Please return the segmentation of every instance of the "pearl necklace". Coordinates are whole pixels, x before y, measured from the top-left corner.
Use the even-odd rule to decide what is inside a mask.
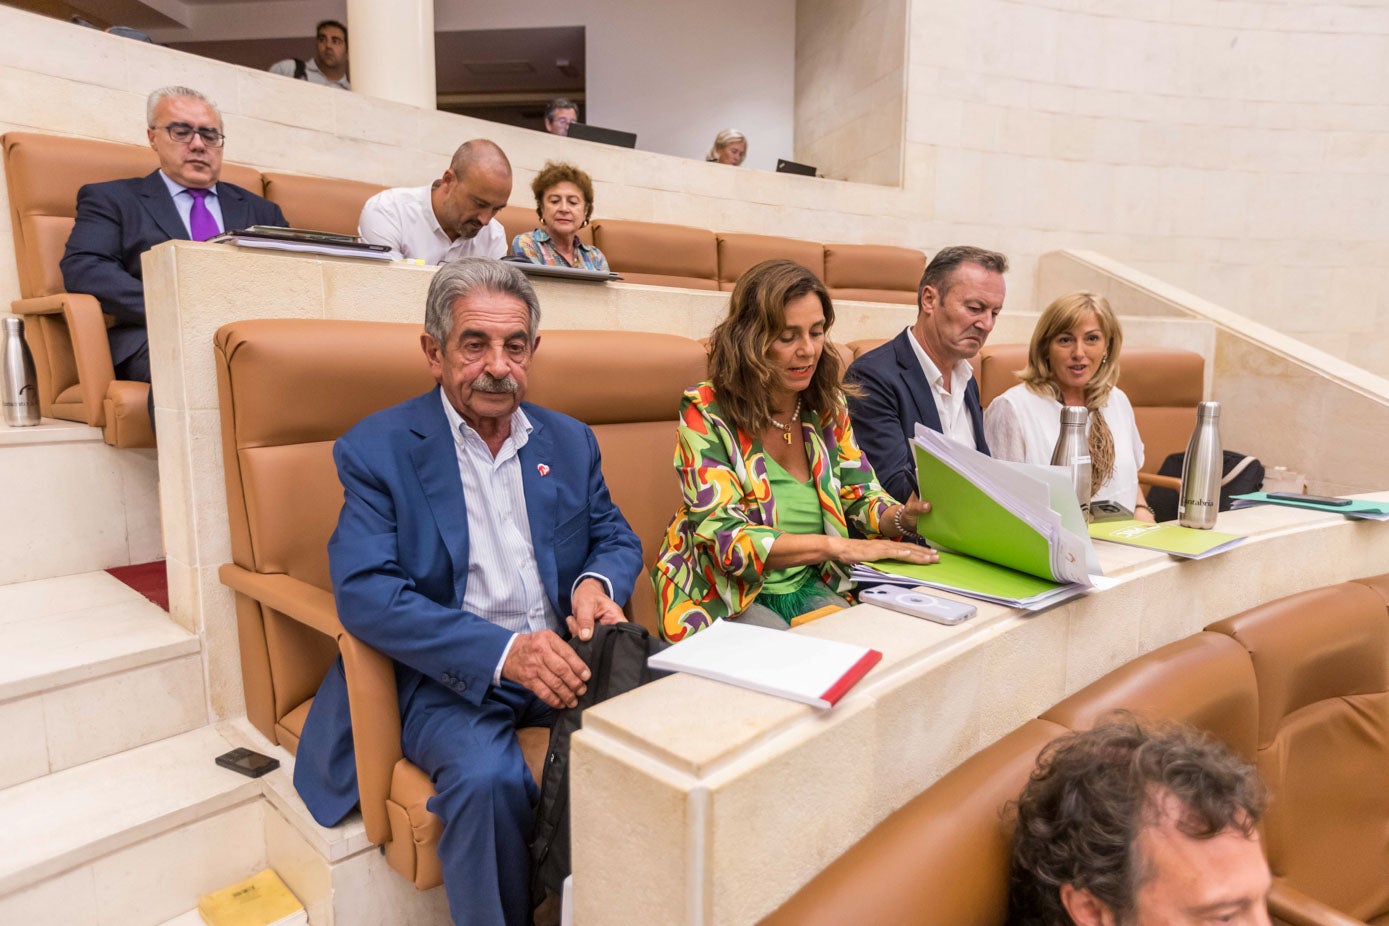
[[[801,404],[801,400],[798,395],[793,413],[790,419],[790,423],[784,424],[769,415],[769,418],[772,425],[783,432],[783,438],[786,444],[791,445],[792,439],[791,428],[799,419]]]

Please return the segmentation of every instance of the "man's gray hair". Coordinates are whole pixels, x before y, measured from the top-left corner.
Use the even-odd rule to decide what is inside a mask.
[[[548,104],[545,113],[545,119],[552,122],[559,110],[566,109],[574,109],[577,115],[578,108],[576,104],[565,98],[560,97],[551,100]]]
[[[147,98],[146,111],[147,127],[155,128],[155,112],[159,103],[166,98],[190,98],[198,100],[206,104],[216,112],[220,123],[222,114],[216,104],[204,94],[194,89],[183,86],[168,86],[154,90]]]
[[[540,308],[537,296],[525,274],[515,266],[496,259],[476,257],[466,257],[442,265],[435,275],[428,290],[424,329],[442,348],[446,346],[452,333],[454,318],[453,306],[457,300],[479,290],[519,298],[527,308],[529,320],[529,342],[534,345],[540,322]]]

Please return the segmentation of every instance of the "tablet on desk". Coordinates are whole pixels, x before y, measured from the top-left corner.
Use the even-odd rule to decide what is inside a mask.
[[[557,265],[536,264],[523,258],[508,256],[502,259],[517,267],[529,276],[538,276],[590,282],[604,282],[622,280],[621,276],[615,272],[594,270]]]

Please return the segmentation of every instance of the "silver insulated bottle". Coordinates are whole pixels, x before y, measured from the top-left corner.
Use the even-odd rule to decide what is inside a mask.
[[[3,326],[0,330],[0,359],[4,360],[0,380],[0,397],[3,401],[5,422],[12,427],[37,426],[41,421],[37,393],[37,380],[33,360],[24,338],[24,321],[18,317],[11,316],[3,318]]]
[[[1223,473],[1223,456],[1218,426],[1220,402],[1200,402],[1197,407],[1197,421],[1183,461],[1178,507],[1178,521],[1183,528],[1212,529],[1216,522],[1219,505],[1219,494]]]
[[[1081,511],[1087,513],[1090,500],[1093,493],[1091,465],[1087,435],[1089,409],[1083,406],[1063,406],[1060,415],[1060,432],[1050,460],[1052,466],[1066,466],[1070,469],[1076,495]]]

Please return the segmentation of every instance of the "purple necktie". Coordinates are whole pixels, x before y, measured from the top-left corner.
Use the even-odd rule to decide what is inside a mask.
[[[221,230],[206,204],[205,200],[210,191],[206,189],[188,189],[187,191],[193,198],[189,221],[189,230],[193,241],[204,241],[221,233]]]

